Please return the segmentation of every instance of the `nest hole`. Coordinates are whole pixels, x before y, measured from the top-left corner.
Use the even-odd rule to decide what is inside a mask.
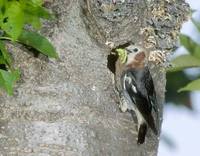
[[[111,50],[111,52],[107,57],[107,67],[114,75],[115,73],[116,68],[115,70],[115,64],[118,58],[118,55],[116,53],[116,49],[122,48],[123,49],[127,47],[132,44],[135,44],[131,42],[127,42],[123,44],[122,44],[118,46],[117,46]]]

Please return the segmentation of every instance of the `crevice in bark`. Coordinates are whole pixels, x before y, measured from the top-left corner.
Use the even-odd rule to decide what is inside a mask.
[[[115,74],[115,64],[118,58],[119,57],[115,54],[112,54],[112,53],[108,55],[107,58],[107,66],[110,71],[114,74]]]

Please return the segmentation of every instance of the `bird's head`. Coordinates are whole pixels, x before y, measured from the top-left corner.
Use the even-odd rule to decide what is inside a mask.
[[[133,61],[139,61],[139,62],[144,60],[145,59],[145,55],[144,51],[140,48],[134,45],[130,45],[124,49],[120,48],[118,49],[116,49],[117,54],[119,59],[122,64],[128,64],[132,62]]]

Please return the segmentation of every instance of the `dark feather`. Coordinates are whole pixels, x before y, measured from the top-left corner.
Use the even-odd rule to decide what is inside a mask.
[[[144,70],[144,77],[142,81],[143,81],[147,82],[145,83],[145,87],[147,91],[147,94],[148,100],[151,104],[155,112],[158,113],[158,106],[157,101],[156,94],[155,90],[154,85],[151,74],[150,73],[148,67],[145,67]]]
[[[145,142],[145,138],[147,131],[147,125],[148,124],[144,123],[140,125],[138,133],[138,137],[137,144],[143,144]]]
[[[123,79],[125,79],[125,84],[124,88],[128,93],[133,103],[137,108],[142,115],[145,120],[150,128],[151,128],[156,135],[158,134],[157,127],[156,129],[155,121],[152,114],[152,108],[154,108],[154,105],[158,105],[155,102],[156,100],[154,96],[155,96],[155,92],[152,78],[148,69],[148,67],[143,68],[145,69],[133,69],[129,70],[124,73]],[[135,92],[134,87],[136,88],[137,92]],[[156,106],[155,109],[157,110]]]

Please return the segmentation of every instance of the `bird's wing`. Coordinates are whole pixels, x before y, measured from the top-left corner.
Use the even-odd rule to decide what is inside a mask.
[[[129,70],[131,71],[127,71],[124,75],[124,86],[133,103],[137,108],[139,112],[140,112],[144,119],[154,132],[156,135],[157,133],[157,128],[156,128],[154,119],[152,115],[152,105],[147,95],[148,94],[146,88],[144,84],[145,82],[143,83],[140,78],[143,78],[141,77],[139,78],[134,75],[137,74],[134,70]]]
[[[145,67],[144,72],[143,82],[144,81],[145,81],[145,85],[144,83],[145,87],[144,85],[145,88],[147,92],[145,93],[147,93],[146,96],[149,102],[152,106],[152,107],[157,114],[158,110],[158,106],[156,94],[153,81],[152,77],[148,68],[149,67]]]

